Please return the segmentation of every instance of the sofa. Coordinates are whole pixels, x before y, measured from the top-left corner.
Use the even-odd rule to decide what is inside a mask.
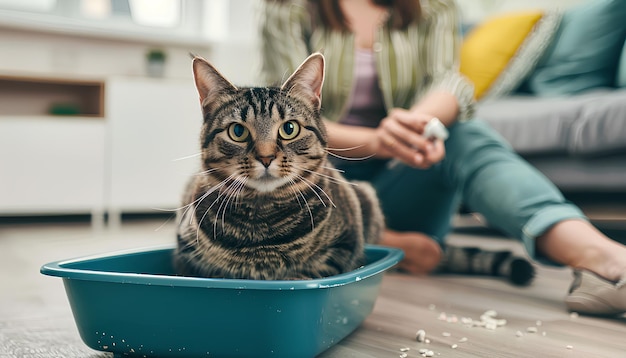
[[[513,12],[492,17],[473,27],[465,36],[461,49],[461,71],[474,83],[476,91],[475,117],[485,120],[508,141],[515,150],[549,178],[564,192],[626,194],[626,0],[589,0],[581,5],[563,10]]]

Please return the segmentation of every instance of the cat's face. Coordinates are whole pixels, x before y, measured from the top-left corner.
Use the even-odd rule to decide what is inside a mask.
[[[323,81],[324,64],[322,55],[311,55],[281,88],[237,88],[229,82],[205,60],[198,58],[194,59],[194,74],[203,107],[204,121],[201,140],[204,171],[221,181],[236,182],[235,191],[247,188],[260,192],[269,192],[286,185],[294,185],[303,181],[325,161],[326,134],[319,115],[321,86]]]

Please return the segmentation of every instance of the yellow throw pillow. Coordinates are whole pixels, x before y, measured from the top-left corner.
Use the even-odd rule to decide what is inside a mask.
[[[515,89],[534,67],[557,31],[561,16],[557,13],[545,13],[541,11],[528,11],[501,15],[488,20],[471,30],[463,42],[461,49],[460,70],[475,86],[475,96],[477,100],[506,94]]]

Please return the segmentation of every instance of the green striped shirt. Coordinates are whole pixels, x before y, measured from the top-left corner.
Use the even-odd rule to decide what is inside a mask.
[[[460,110],[459,120],[470,118],[473,106],[473,86],[459,71],[460,24],[458,10],[453,0],[421,0],[422,16],[419,22],[402,29],[391,28],[391,21],[387,21],[378,29],[373,49],[375,53],[379,83],[387,110],[394,108],[408,109],[432,89],[446,91],[456,96]],[[281,83],[296,69],[307,56],[316,51],[323,53],[326,58],[326,76],[322,94],[323,102],[323,114],[328,120],[338,121],[346,112],[354,80],[354,34],[347,32],[333,31],[322,26],[314,26],[307,0],[264,2],[261,15],[262,81],[267,85]]]

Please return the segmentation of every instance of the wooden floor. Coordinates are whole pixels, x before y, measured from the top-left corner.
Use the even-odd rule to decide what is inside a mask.
[[[612,319],[575,316],[566,311],[563,300],[571,280],[571,272],[565,268],[538,267],[538,274],[532,286],[521,288],[513,286],[502,280],[472,277],[448,276],[413,277],[395,272],[386,274],[373,312],[355,332],[324,353],[320,357],[391,357],[422,357],[420,349],[431,350],[434,357],[626,357],[626,316]],[[50,261],[123,249],[174,243],[173,225],[163,219],[147,220],[126,222],[117,230],[92,230],[88,223],[0,224],[0,357],[111,357],[107,354],[91,350],[82,343],[76,330],[61,280],[39,274],[39,266]],[[455,233],[450,240],[461,244],[520,249],[518,245],[492,237]],[[507,324],[493,329],[469,325],[470,321],[477,322],[487,310],[493,310]],[[415,337],[417,330],[424,330],[430,343],[417,342]]]

